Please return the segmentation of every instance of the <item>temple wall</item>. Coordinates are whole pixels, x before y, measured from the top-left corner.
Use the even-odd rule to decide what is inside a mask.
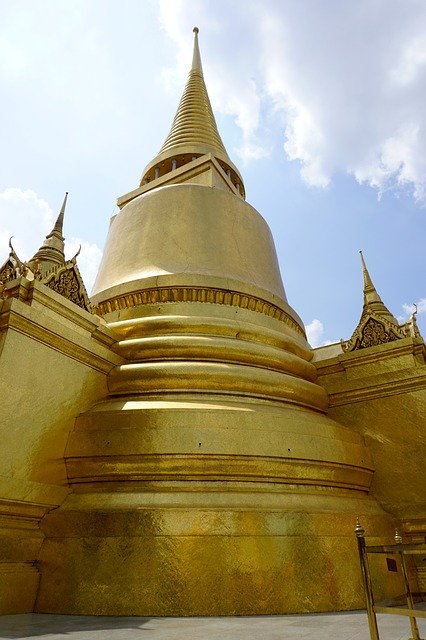
[[[1,437],[0,478],[0,614],[33,611],[39,577],[35,562],[43,539],[39,526],[41,517],[62,503],[69,491],[63,453],[76,416],[106,394],[106,375],[113,365],[121,360],[110,351],[109,347],[114,341],[109,331],[100,325],[100,320],[39,283],[23,279],[13,281],[8,287],[7,298],[0,301],[0,385],[1,409],[0,432]]]
[[[426,476],[425,471],[426,449],[426,375],[425,344],[421,338],[406,338],[389,343],[351,352],[326,359],[319,359],[320,350],[316,353],[315,362],[319,376],[319,381],[329,393],[330,403],[329,416],[361,434],[370,453],[375,471],[371,488],[371,493],[386,511],[401,521],[404,533],[414,541],[421,541],[426,534]],[[426,583],[424,567],[420,556],[415,558],[419,588],[424,591]],[[373,530],[365,535],[374,535]]]
[[[372,485],[372,492],[386,511],[403,520],[426,519],[426,477],[424,470],[426,455],[426,375],[425,346],[422,338],[406,338],[394,342],[352,352],[333,358],[316,362],[320,383],[328,390],[330,401],[329,416],[362,434],[372,457],[375,472]]]

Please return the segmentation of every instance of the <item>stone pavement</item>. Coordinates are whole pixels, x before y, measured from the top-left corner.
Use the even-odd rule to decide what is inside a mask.
[[[0,639],[76,640],[274,640],[370,640],[366,612],[343,612],[332,614],[317,614],[274,616],[197,618],[164,618],[77,616],[42,614],[27,614],[0,616]],[[393,615],[378,615],[380,640],[407,640],[411,636],[409,618]],[[419,619],[418,624],[421,638],[426,638],[426,619]]]

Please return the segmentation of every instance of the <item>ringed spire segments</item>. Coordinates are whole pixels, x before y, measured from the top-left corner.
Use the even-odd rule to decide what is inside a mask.
[[[145,168],[141,178],[140,187],[158,178],[169,172],[186,164],[199,157],[210,154],[218,161],[224,171],[244,198],[245,192],[243,182],[238,170],[232,162],[229,157],[218,130],[204,80],[198,40],[199,27],[193,27],[194,38],[192,62],[187,81],[169,133],[164,142],[158,154]]]

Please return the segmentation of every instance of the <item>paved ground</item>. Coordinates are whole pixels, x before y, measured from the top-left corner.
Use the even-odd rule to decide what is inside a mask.
[[[68,616],[62,615],[29,614],[0,616],[0,639],[76,640],[286,640],[370,640],[366,612],[345,612],[334,614],[320,614],[277,616],[203,618],[163,618]],[[392,615],[378,615],[380,640],[407,640],[411,636],[408,618]],[[418,623],[421,637],[426,639],[426,619],[419,619]]]

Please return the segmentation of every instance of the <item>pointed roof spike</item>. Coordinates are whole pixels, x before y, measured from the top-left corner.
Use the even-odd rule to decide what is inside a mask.
[[[243,181],[239,172],[229,157],[219,133],[204,80],[198,41],[199,27],[193,27],[194,39],[192,63],[187,82],[169,133],[157,156],[145,167],[139,186],[156,179],[172,168],[172,161],[179,156],[179,166],[191,162],[194,158],[208,154],[212,154],[219,162],[226,173],[229,168],[233,176],[234,184],[238,184],[242,187],[240,193],[244,198],[244,190]]]
[[[369,311],[385,318],[389,321],[398,326],[398,323],[396,319],[387,308],[382,301],[373,283],[367,268],[362,251],[359,251],[361,259],[364,283],[364,306],[363,313]]]
[[[63,227],[64,215],[68,196],[68,192],[66,192],[59,214],[52,230],[46,237],[42,245],[29,262],[30,266],[34,261],[38,261],[43,269],[43,262],[45,268],[51,268],[53,262],[53,265],[63,265],[65,262],[64,246]]]
[[[362,265],[364,284],[364,304],[367,304],[371,302],[382,302],[374,286],[367,268],[363,255],[362,250],[359,251]]]
[[[68,194],[68,192],[65,192],[65,195],[62,206],[60,210],[59,214],[53,229],[50,235],[51,235],[55,232],[59,233],[62,238],[64,217],[67,200]]]

